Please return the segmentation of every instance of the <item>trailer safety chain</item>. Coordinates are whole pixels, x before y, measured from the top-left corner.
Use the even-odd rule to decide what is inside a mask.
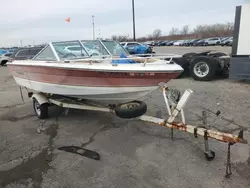
[[[225,177],[228,178],[230,178],[231,174],[232,176],[231,165],[231,151],[230,151],[232,143],[228,143],[227,159],[226,166],[226,173]]]
[[[194,130],[194,137],[197,138],[198,138],[197,129],[197,127],[195,127]]]
[[[206,111],[202,111],[202,121],[204,126],[207,127],[207,112]]]
[[[171,136],[172,142],[174,140],[174,136],[173,133],[174,129],[172,127],[171,129]]]
[[[20,91],[20,95],[23,102],[24,104],[24,100],[22,91],[22,87],[19,87]]]
[[[226,166],[226,173],[225,177],[229,179],[232,174],[231,165],[231,145],[233,145],[232,143],[228,143],[227,157]],[[209,159],[206,157],[210,157],[208,156],[207,156],[210,152],[213,155],[211,152],[213,151],[209,151],[208,140],[207,131],[204,131],[204,136],[205,152],[206,158]],[[203,124],[206,129],[207,126],[207,113],[206,111],[202,111],[202,118]],[[195,128],[194,131],[194,135],[197,139],[197,128]],[[219,111],[217,111],[215,115],[218,116],[219,116],[221,112]],[[243,135],[242,137],[240,132],[238,136],[243,138]],[[210,129],[210,124],[209,127]]]

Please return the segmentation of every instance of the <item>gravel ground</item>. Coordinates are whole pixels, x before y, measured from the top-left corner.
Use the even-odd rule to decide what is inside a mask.
[[[24,90],[24,103],[21,99],[19,89],[5,67],[0,67],[0,182],[0,188],[34,188],[38,187],[47,188],[74,188],[85,187],[98,188],[113,187],[126,188],[130,187],[199,188],[245,188],[250,187],[250,145],[236,144],[232,147],[232,155],[231,155],[233,174],[230,179],[225,179],[226,144],[210,140],[210,149],[216,152],[216,158],[210,162],[206,161],[203,151],[203,138],[196,139],[190,134],[174,131],[174,142],[170,137],[170,130],[162,127],[155,126],[151,124],[133,120],[122,120],[110,114],[95,112],[73,110],[66,114],[62,114],[58,108],[50,108],[50,119],[46,121],[40,121],[34,115],[31,103]],[[212,128],[231,133],[237,134],[241,128],[245,130],[245,137],[250,144],[250,103],[249,99],[250,85],[246,83],[224,80],[216,80],[209,82],[197,82],[188,77],[170,81],[168,87],[177,88],[183,92],[187,87],[195,91],[185,109],[187,123],[201,125],[201,116],[202,110],[213,112],[220,110],[221,114],[217,118],[212,114],[208,113],[208,121]],[[166,117],[166,111],[159,89],[143,99],[148,103],[148,110],[147,114],[159,117]],[[95,160],[58,150],[59,147],[70,145],[81,146],[87,149],[93,150],[99,153],[101,157],[100,161]],[[166,53],[176,52],[181,53],[192,49],[173,47],[171,48],[158,48]],[[45,129],[41,134],[37,134],[37,129],[42,123]],[[195,48],[196,51],[203,50],[199,48]]]

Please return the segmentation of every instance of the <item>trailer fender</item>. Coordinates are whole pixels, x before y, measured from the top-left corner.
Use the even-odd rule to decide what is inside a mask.
[[[47,103],[49,103],[49,101],[47,97],[45,95],[41,93],[35,93],[37,94],[33,94],[31,97],[32,100],[36,99],[40,105]]]

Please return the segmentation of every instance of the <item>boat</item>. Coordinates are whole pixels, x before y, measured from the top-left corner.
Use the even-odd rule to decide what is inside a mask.
[[[30,90],[38,92],[64,96],[81,99],[93,100],[111,104],[135,100],[147,95],[158,88],[160,83],[166,83],[181,74],[183,70],[180,66],[172,62],[153,57],[137,57],[131,56],[117,41],[93,41],[76,40],[70,41],[51,42],[40,51],[33,59],[27,60],[14,60],[7,63],[8,68],[15,80],[17,84]],[[86,45],[91,43],[93,45]]]

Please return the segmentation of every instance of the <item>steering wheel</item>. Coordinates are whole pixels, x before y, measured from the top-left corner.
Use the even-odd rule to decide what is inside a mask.
[[[74,54],[72,53],[68,53],[64,55],[63,54],[63,58],[66,58],[71,56],[76,57],[78,57]]]

